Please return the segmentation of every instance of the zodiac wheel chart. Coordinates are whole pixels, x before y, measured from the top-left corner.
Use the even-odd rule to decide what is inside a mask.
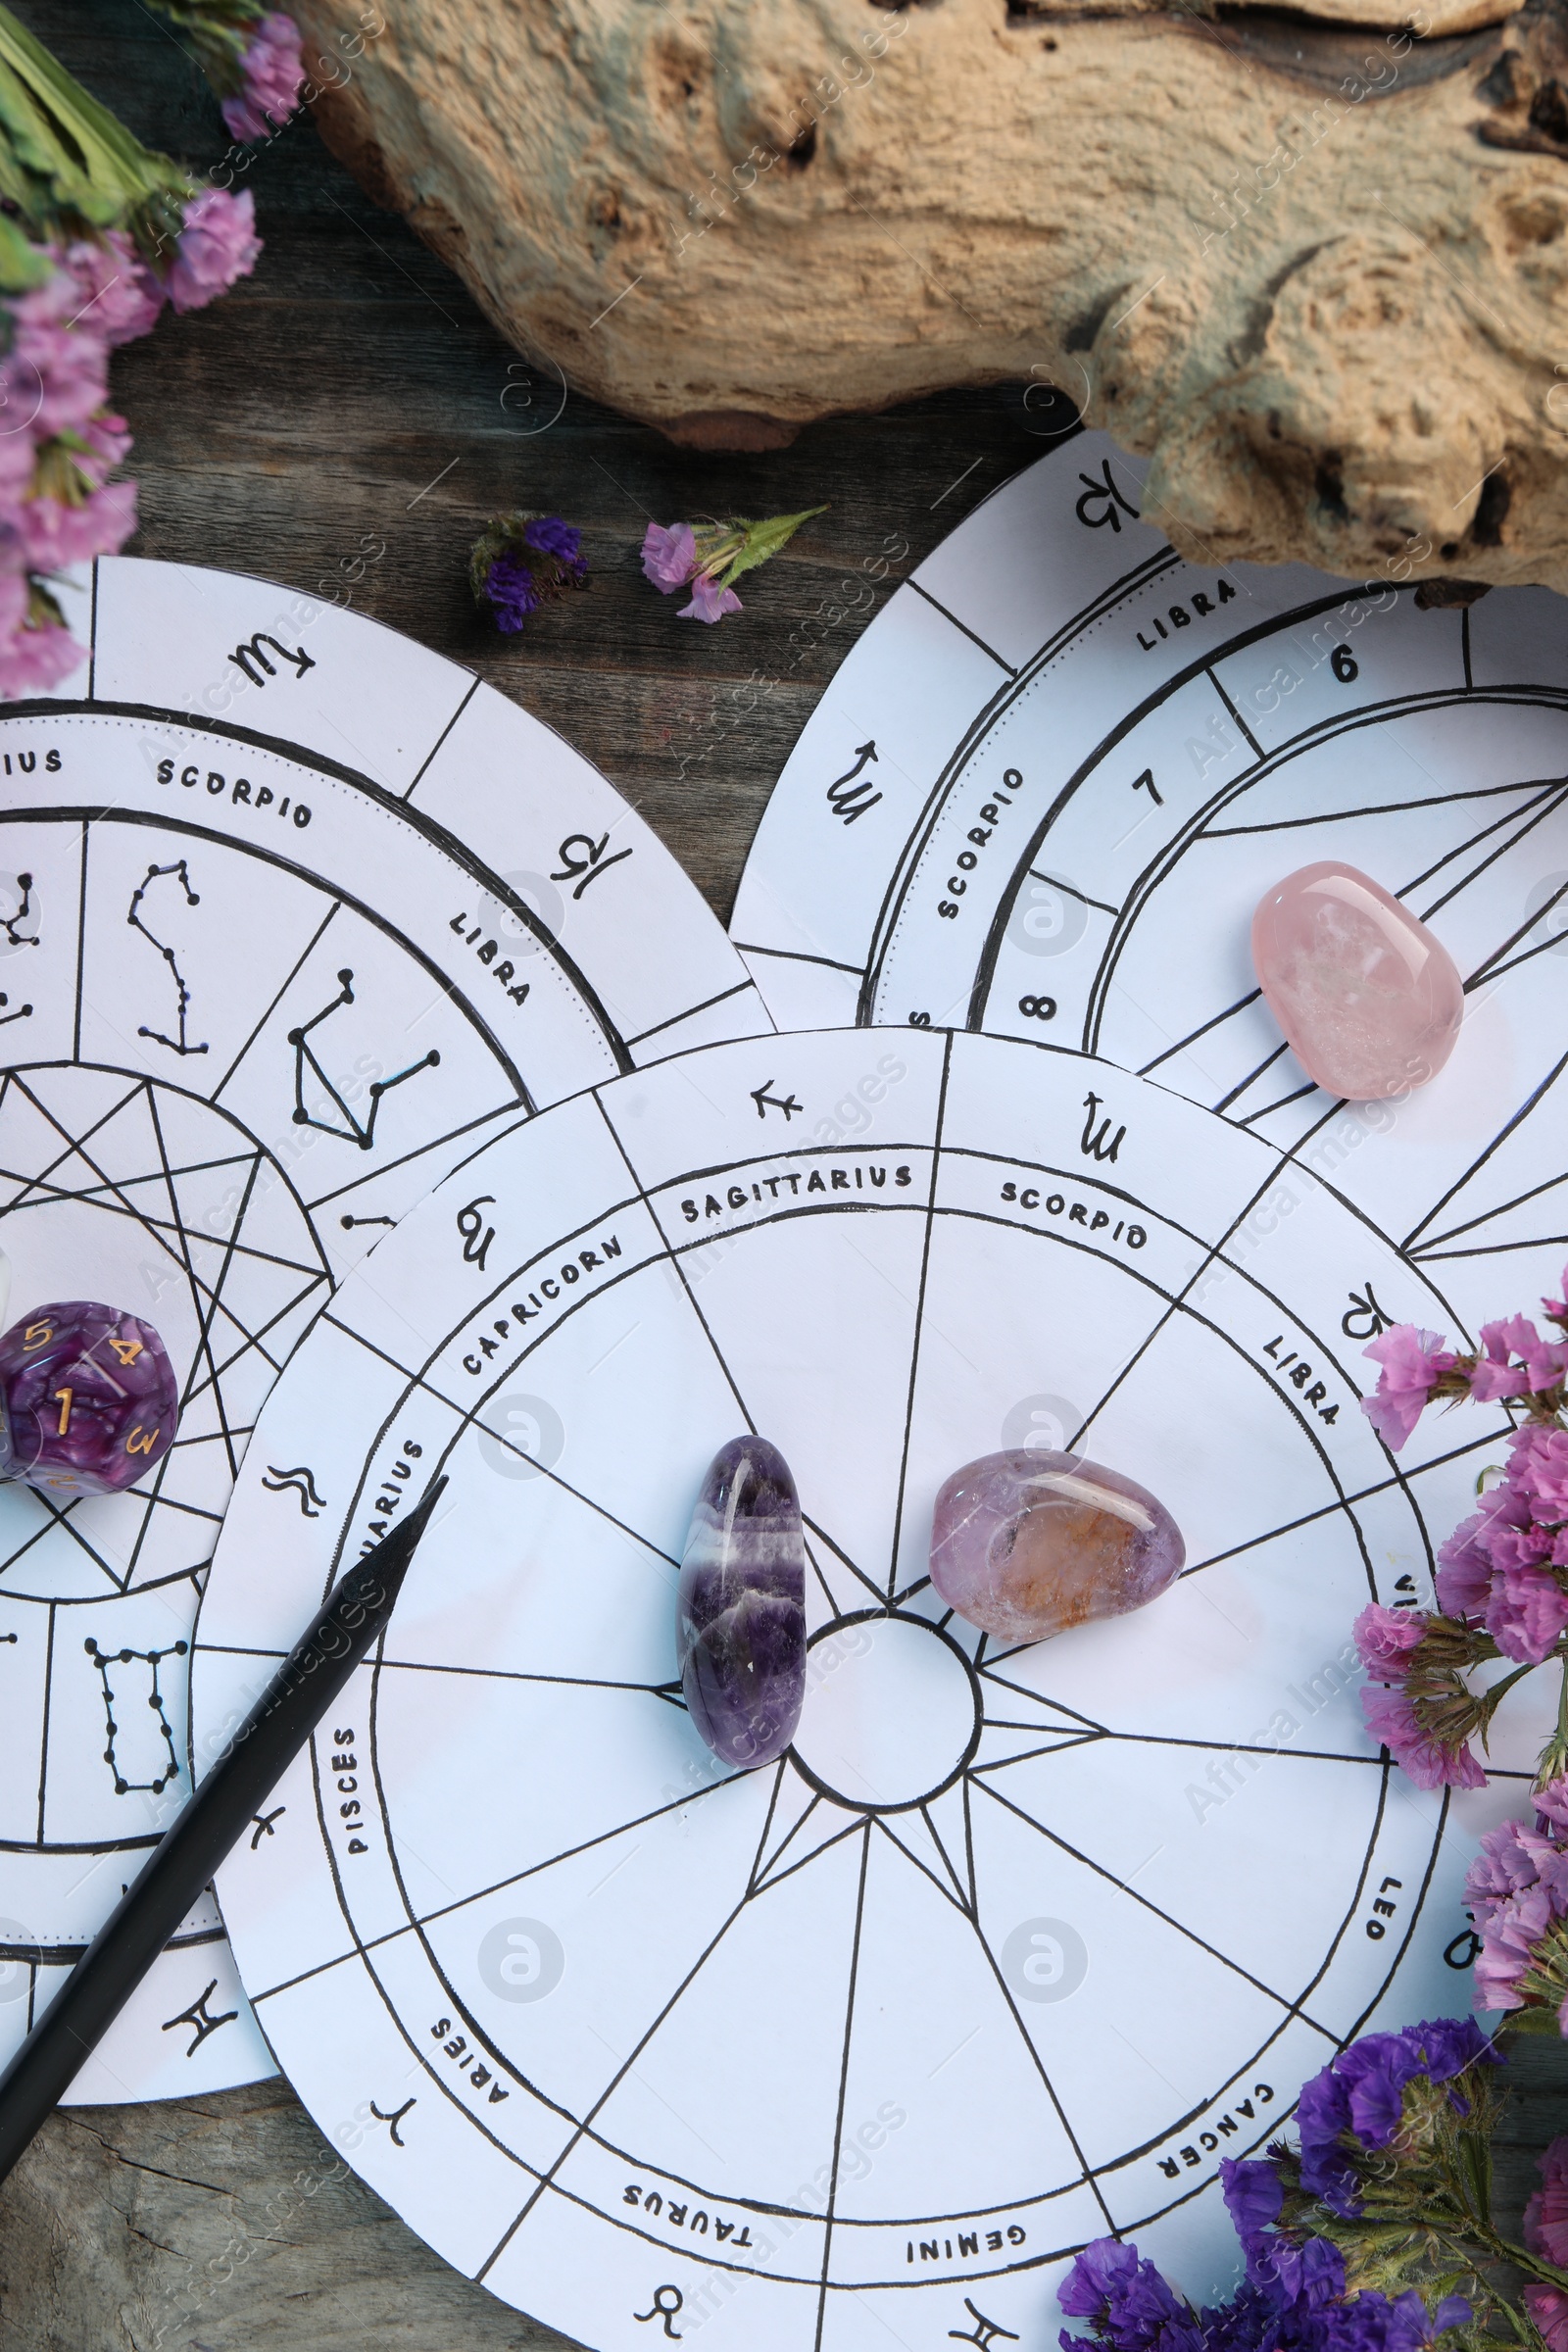
[[[340,1288],[267,1398],[197,1618],[192,1702],[199,1745],[282,1653],[334,1579],[443,1471],[451,1482],[380,1644],[274,1795],[275,1819],[219,1874],[223,1914],[267,2039],[326,2136],[451,2264],[599,2352],[696,2330],[761,2352],[1039,2339],[1069,2253],[1108,2228],[1129,2232],[1201,2296],[1233,2264],[1216,2167],[1277,2133],[1304,2079],[1365,2026],[1451,2010],[1469,1994],[1464,1836],[1365,1736],[1349,1625],[1365,1600],[1424,1601],[1434,1547],[1509,1428],[1500,1407],[1419,1431],[1396,1464],[1358,1408],[1369,1291],[1391,1316],[1452,1328],[1454,1301],[1334,1188],[1265,1138],[1104,1061],[1018,1041],[884,1026],[714,1045],[605,1084],[484,1145]],[[1150,1609],[1016,1649],[998,1645],[944,1608],[926,1575],[933,1499],[946,1475],[980,1452],[1045,1441],[1113,1465],[1158,1494],[1185,1533],[1187,1570]],[[754,1774],[718,1766],[686,1718],[676,1670],[674,1589],[686,1523],[710,1454],[747,1427],[779,1445],[798,1478],[808,1536],[808,1690],[793,1749]],[[311,1449],[328,1504],[303,1528],[260,1469]],[[483,1267],[465,1254],[463,1207],[482,1180],[494,1244]]]
[[[1354,587],[1298,566],[1205,568],[1181,562],[1140,506],[1144,468],[1100,432],[1075,433],[981,505],[898,592],[852,652],[800,738],[762,819],[738,896],[731,932],[780,1023],[916,1021],[1070,1045],[1154,1078],[1326,1171],[1381,1228],[1444,1275],[1475,1320],[1531,1302],[1546,1259],[1568,1240],[1568,1129],[1556,987],[1568,937],[1568,646],[1560,600],[1543,589],[1495,590],[1469,607],[1427,610],[1395,578]],[[1261,1001],[1248,947],[1251,911],[1266,890],[1295,868],[1332,856],[1367,870],[1431,925],[1456,958],[1468,999],[1460,1044],[1440,1081],[1390,1107],[1347,1108],[1310,1083]]]
[[[12,1263],[12,1315],[61,1298],[96,1297],[154,1322],[179,1374],[181,1418],[175,1446],[140,1487],[60,1508],[30,1488],[0,1484],[0,2051],[14,2046],[189,1790],[188,1680],[192,1622],[217,1533],[267,1391],[322,1303],[415,1200],[489,1137],[596,1079],[633,1068],[684,1043],[767,1026],[753,986],[691,884],[610,785],[545,728],[462,670],[360,617],[252,579],[150,562],[103,561],[73,591],[90,660],[84,691],[8,707],[0,718],[0,1241]],[[208,1895],[76,2082],[76,2098],[170,2095],[271,2071]],[[330,1502],[312,1445],[259,1466],[298,1530]],[[466,1247],[484,1262],[487,1205],[476,1184]]]

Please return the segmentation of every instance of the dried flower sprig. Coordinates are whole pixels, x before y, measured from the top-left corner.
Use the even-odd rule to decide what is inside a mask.
[[[131,446],[125,422],[108,407],[109,352],[149,330],[167,301],[179,312],[202,308],[252,268],[259,252],[252,198],[206,186],[167,158],[144,148],[4,8],[0,8],[0,407],[9,423],[0,438],[0,699],[47,690],[86,658],[67,630],[49,579],[61,566],[118,551],[137,525],[135,485],[109,479]]]
[[[676,615],[713,623],[743,607],[733,588],[734,580],[776,555],[805,521],[827,510],[821,506],[798,513],[757,521],[735,516],[726,521],[699,524],[680,522],[668,527],[650,522],[641,553],[645,574],[663,595],[690,586],[691,600]]]
[[[469,579],[475,602],[492,610],[498,629],[511,634],[521,629],[528,615],[542,605],[587,585],[588,564],[581,552],[580,530],[557,517],[517,512],[493,516],[470,551]]]
[[[206,76],[220,98],[225,125],[234,139],[249,144],[270,135],[290,120],[299,107],[305,76],[299,28],[289,15],[266,8],[266,0],[149,0],[156,12],[186,34]]]
[[[1067,2352],[1419,2352],[1439,2338],[1455,2352],[1507,2344],[1539,2345],[1538,2328],[1554,2352],[1568,2347],[1568,2140],[1555,2140],[1541,2160],[1544,2187],[1525,2212],[1522,2244],[1504,2238],[1494,2222],[1491,2198],[1492,2137],[1501,2105],[1490,2076],[1500,2055],[1470,2021],[1441,2020],[1357,2039],[1303,2088],[1298,2110],[1299,2147],[1277,2141],[1260,2160],[1221,2161],[1223,2194],[1247,2258],[1246,2280],[1223,2306],[1196,2311],[1134,2247],[1098,2239],[1078,2257],[1059,2292],[1063,2312],[1090,2325],[1089,2338],[1061,2332]],[[1525,2276],[1521,2292],[1508,2284],[1503,2263]]]

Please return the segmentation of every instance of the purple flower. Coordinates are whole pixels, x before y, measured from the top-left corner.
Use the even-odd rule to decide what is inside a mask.
[[[485,582],[484,593],[495,610],[497,627],[509,633],[520,630],[527,614],[539,608],[542,599],[530,569],[518,555],[507,553],[497,558],[490,567]]]
[[[1400,2037],[1419,2057],[1420,2069],[1436,2083],[1442,2084],[1474,2063],[1502,2064],[1500,2054],[1472,2018],[1428,2020],[1404,2030]]]
[[[243,87],[220,103],[225,125],[234,139],[248,143],[266,137],[275,127],[281,127],[297,110],[305,77],[299,28],[289,16],[275,11],[262,18],[241,61]]]
[[[1419,1645],[1425,1633],[1425,1620],[1420,1612],[1393,1609],[1372,1602],[1356,1618],[1352,1632],[1362,1663],[1368,1674],[1387,1684],[1402,1683],[1409,1669],[1412,1653]]]
[[[248,189],[236,196],[219,188],[205,188],[188,207],[167,280],[170,298],[176,313],[200,309],[232,286],[239,276],[250,272],[263,247],[254,232],[254,198]]]
[[[1551,1387],[1561,1377],[1568,1350],[1558,1344],[1544,1342],[1534,1324],[1521,1315],[1482,1325],[1480,1336],[1485,1352],[1478,1357],[1470,1377],[1470,1395],[1476,1402],[1494,1401]]]
[[[1523,2299],[1531,2319],[1544,2339],[1549,2352],[1568,2352],[1568,2292],[1555,2286],[1533,2282],[1524,2286]]]
[[[164,290],[123,231],[112,230],[102,245],[84,241],[74,244],[57,257],[74,283],[79,305],[73,321],[115,349],[148,332],[160,314],[166,298]]]
[[[1441,1374],[1454,1366],[1456,1356],[1445,1350],[1442,1336],[1407,1325],[1396,1325],[1373,1341],[1362,1352],[1382,1365],[1376,1394],[1361,1400],[1362,1408],[1391,1451],[1397,1451],[1408,1439]]]
[[[1069,2317],[1089,2319],[1101,2338],[1116,2347],[1116,2352],[1203,2352],[1203,2338],[1195,2314],[1174,2292],[1152,2262],[1140,2260],[1135,2249],[1108,2238],[1092,2241],[1077,2258],[1057,2292],[1061,2308]],[[1076,2340],[1064,2329],[1060,2339],[1066,2352],[1071,2352]]]
[[[1220,2170],[1223,2196],[1237,2234],[1245,2244],[1278,2220],[1283,2200],[1283,2184],[1275,2166],[1263,2161],[1221,2159]]]
[[[1510,1439],[1509,1483],[1536,1507],[1533,1515],[1552,1521],[1568,1518],[1568,1432],[1559,1427],[1530,1426],[1515,1432]]]
[[[1401,2034],[1374,2034],[1363,2036],[1344,2050],[1336,2063],[1336,2073],[1348,2086],[1350,2128],[1365,2146],[1382,2149],[1391,2143],[1401,2123],[1403,2086],[1424,2070],[1420,2056]]]
[[[559,561],[564,567],[581,576],[586,574],[587,564],[581,554],[580,530],[556,517],[544,516],[531,519],[524,528],[523,537],[528,546]]]
[[[715,623],[728,612],[742,611],[742,602],[731,588],[719,589],[714,581],[700,575],[692,582],[693,592],[691,603],[679,610],[676,617],[694,617],[707,623]]]
[[[1473,1974],[1475,2006],[1482,2008],[1509,2010],[1526,2005],[1519,1984],[1534,1965],[1534,1948],[1552,1922],[1552,1905],[1546,1889],[1539,1885],[1494,1907],[1482,1932],[1482,1947],[1474,1962]]]
[[[1505,1655],[1521,1663],[1539,1663],[1545,1659],[1568,1622],[1568,1594],[1545,1562],[1500,1566],[1494,1576],[1492,1592],[1485,1617],[1486,1628]]]
[[[95,490],[78,504],[71,505],[45,496],[28,499],[21,509],[23,547],[27,569],[51,573],[73,563],[88,561],[97,556],[117,553],[137,527],[137,491],[135,482],[122,482]]]
[[[644,574],[665,595],[686,585],[696,570],[698,563],[693,525],[682,522],[668,528],[650,522],[641,552]]]
[[[1568,2136],[1556,2136],[1537,2161],[1544,2186],[1528,2200],[1523,2219],[1523,2233],[1526,2246],[1532,2252],[1561,2268],[1568,2267]]]
[[[1440,1546],[1435,1590],[1440,1608],[1448,1615],[1464,1618],[1479,1618],[1484,1612],[1491,1591],[1492,1560],[1487,1541],[1492,1521],[1498,1511],[1518,1501],[1500,1487],[1488,1495],[1482,1510],[1463,1521]]]
[[[1389,1747],[1396,1760],[1418,1787],[1430,1790],[1442,1786],[1479,1788],[1486,1787],[1486,1771],[1465,1743],[1454,1747],[1443,1744],[1419,1725],[1412,1704],[1402,1690],[1368,1687],[1361,1690],[1362,1712],[1370,1738]]]

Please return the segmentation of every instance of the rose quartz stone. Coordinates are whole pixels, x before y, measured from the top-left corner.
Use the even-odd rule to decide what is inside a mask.
[[[1454,962],[1433,932],[1370,877],[1339,861],[1323,861],[1295,871],[1264,896],[1253,916],[1250,948],[1262,994],[1303,1068],[1329,1094],[1366,1102],[1404,1093],[1433,1079],[1451,1054],[1463,1016],[1463,989]]]
[[[1185,1561],[1184,1542],[1171,1516],[1152,1494],[1128,1478],[1080,1456],[1029,1447],[982,1456],[952,1475],[939,1491],[934,1511],[930,1573],[935,1590],[958,1614],[1001,1640],[1014,1643],[1041,1641],[1087,1620],[1129,1612],[1154,1598],[1176,1578]]]

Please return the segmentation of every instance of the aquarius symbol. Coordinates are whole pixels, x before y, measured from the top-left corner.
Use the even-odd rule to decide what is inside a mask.
[[[1105,1141],[1110,1123],[1108,1115],[1102,1119],[1097,1131],[1094,1122],[1102,1099],[1092,1092],[1086,1096],[1084,1106],[1087,1113],[1080,1146],[1083,1154],[1091,1155],[1098,1161],[1115,1161],[1120,1143],[1125,1138],[1126,1126],[1121,1124],[1107,1146]]]
[[[1108,522],[1115,533],[1120,533],[1121,515],[1117,509],[1137,519],[1141,512],[1125,498],[1111,478],[1110,463],[1107,459],[1102,462],[1102,481],[1081,471],[1079,479],[1086,486],[1074,509],[1079,521],[1087,527],[1098,528]],[[1091,514],[1087,510],[1098,502],[1103,502],[1101,513]]]
[[[632,2315],[637,2322],[648,2322],[658,2318],[662,2319],[664,2336],[680,2341],[682,2332],[671,2325],[674,2317],[683,2307],[683,2296],[679,2287],[671,2283],[658,2287],[654,2292],[653,2307],[648,2313]],[[665,2296],[674,2298],[668,2302],[664,2301]]]
[[[14,1012],[7,1012],[0,1016],[0,1026],[8,1025],[14,1021],[28,1017],[32,1014],[34,1007],[29,1002]],[[9,1001],[5,993],[0,991],[0,1007],[5,1006]],[[36,944],[36,942],[21,943],[22,944]]]
[[[83,1648],[93,1660],[101,1677],[109,1743],[103,1755],[114,1776],[117,1795],[140,1788],[157,1794],[179,1775],[179,1763],[172,1728],[167,1712],[159,1673],[161,1661],[171,1655],[184,1656],[189,1645],[183,1639],[165,1649],[136,1650],[126,1647],[113,1653],[101,1650],[94,1638],[88,1636]],[[116,1742],[123,1730],[115,1717],[116,1696],[110,1674],[111,1667],[135,1661],[145,1664],[150,1670],[150,1686],[145,1704],[154,1712],[167,1755],[167,1768],[147,1780],[130,1781],[123,1774]],[[156,1750],[158,1734],[147,1732],[145,1736],[152,1740]]]
[[[358,1144],[365,1151],[372,1148],[379,1102],[389,1092],[425,1068],[437,1066],[441,1056],[436,1049],[390,1079],[373,1081],[369,1087],[370,1105],[368,1120],[362,1125],[336,1086],[329,1079],[309,1041],[312,1032],[343,1006],[354,1004],[351,967],[338,971],[341,993],[308,1022],[287,1033],[287,1041],[295,1050],[295,1080],[296,1105],[292,1121]],[[313,1117],[304,1101],[304,1082],[307,1063],[345,1122],[343,1127]]]
[[[186,1036],[186,1015],[191,994],[178,968],[172,950],[160,941],[141,919],[138,909],[154,880],[172,875],[177,877],[188,906],[200,905],[199,895],[191,888],[186,860],[182,858],[171,865],[150,865],[145,880],[132,894],[126,920],[143,935],[165,960],[176,987],[178,1039],[172,1039],[144,1025],[139,1026],[137,1034],[163,1044],[181,1056],[209,1052],[209,1044],[189,1045]]]
[[[272,1838],[275,1834],[272,1825],[286,1810],[286,1804],[280,1804],[265,1816],[252,1816],[255,1826],[249,1848],[254,1852],[258,1849],[263,1835]]]
[[[18,927],[31,911],[30,892],[33,878],[30,873],[17,873],[15,883],[21,894],[20,903],[12,916],[0,918],[0,927],[8,944],[13,948],[39,944],[37,932],[30,935],[22,934]]]
[[[999,2337],[1019,2340],[1017,2334],[985,2318],[969,2298],[964,2297],[964,2306],[977,2325],[970,2330],[948,2330],[950,2338],[973,2343],[983,2352]]]
[[[261,1481],[265,1491],[276,1493],[294,1491],[297,1494],[302,1515],[309,1519],[318,1516],[324,1500],[316,1488],[313,1471],[307,1465],[285,1470],[269,1464],[268,1475]]]
[[[217,1982],[216,1976],[197,1999],[186,2009],[165,2023],[162,2030],[169,2031],[187,2023],[195,2029],[194,2036],[185,2053],[187,2059],[193,2055],[204,2039],[222,2025],[235,2019],[238,2013],[234,2011],[214,2017],[209,2014],[207,2004],[216,1989]]]
[[[1342,1331],[1348,1338],[1370,1340],[1391,1326],[1392,1321],[1376,1299],[1372,1287],[1368,1282],[1364,1294],[1348,1293],[1349,1306],[1342,1321]]]
[[[370,2114],[377,2120],[387,2123],[390,2127],[390,2137],[393,2144],[402,2149],[406,2144],[398,2130],[398,2124],[416,2102],[416,2095],[411,2095],[399,2109],[390,2114],[384,2114],[374,2102],[370,2102]]]

